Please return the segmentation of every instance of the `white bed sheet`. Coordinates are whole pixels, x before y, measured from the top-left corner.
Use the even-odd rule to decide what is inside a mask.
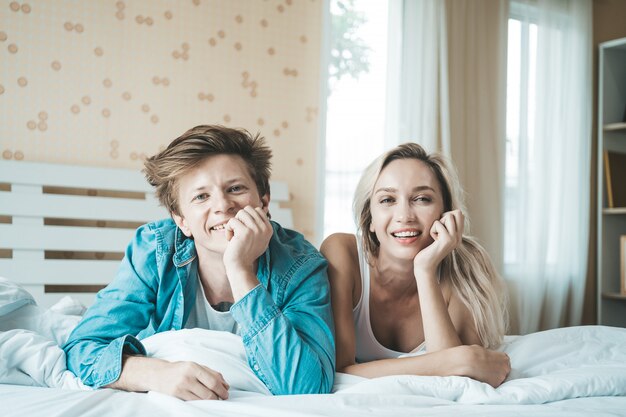
[[[367,415],[390,416],[448,416],[467,415],[578,416],[599,415],[626,416],[626,329],[598,326],[582,326],[558,329],[521,336],[508,336],[502,348],[511,358],[513,370],[507,381],[498,388],[463,377],[392,376],[370,380],[337,373],[333,394],[323,395],[271,396],[247,365],[241,339],[233,334],[199,329],[160,333],[143,340],[150,355],[169,360],[193,360],[220,371],[231,385],[230,400],[185,402],[157,393],[130,393],[107,389],[93,391],[84,386],[65,367],[65,355],[59,347],[80,318],[81,307],[68,299],[50,311],[41,311],[25,293],[8,281],[0,279],[0,416],[144,416],[157,417],[162,415],[227,416],[357,416]]]
[[[131,393],[107,389],[92,391],[80,391],[52,388],[0,385],[1,414],[5,417],[39,416],[44,417],[62,416],[67,417],[79,416],[90,417],[115,416],[150,417],[173,416],[222,416],[289,417],[337,416],[346,417],[375,416],[386,417],[444,416],[448,417],[489,416],[575,417],[604,416],[626,416],[626,397],[592,397],[572,399],[542,404],[510,405],[495,405],[461,404],[450,401],[417,395],[389,394],[374,395],[370,394],[340,393],[322,395],[262,396],[243,393],[233,393],[228,401],[199,401],[185,402],[157,393]]]

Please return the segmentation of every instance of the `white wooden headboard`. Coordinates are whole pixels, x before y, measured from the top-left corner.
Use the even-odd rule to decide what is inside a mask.
[[[0,161],[0,275],[23,286],[34,295],[39,305],[48,307],[69,293],[87,305],[91,304],[95,293],[114,278],[124,251],[138,226],[147,222],[167,217],[167,211],[159,206],[151,187],[141,172],[133,170],[12,161]],[[270,211],[273,219],[289,229],[293,227],[291,210],[280,207],[280,203],[290,200],[286,182],[272,181]]]

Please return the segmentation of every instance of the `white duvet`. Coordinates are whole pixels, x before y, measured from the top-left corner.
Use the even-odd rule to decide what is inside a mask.
[[[540,404],[581,397],[626,396],[626,329],[598,326],[580,326],[552,330],[521,336],[508,336],[501,349],[511,356],[512,371],[506,382],[496,389],[487,384],[463,377],[396,376],[368,379],[337,373],[333,392],[337,394],[387,394],[429,397],[461,404]],[[88,390],[65,366],[65,356],[60,347],[80,318],[80,306],[67,299],[52,310],[42,311],[36,306],[29,294],[7,281],[0,278],[0,384],[27,385]],[[230,385],[232,397],[269,395],[268,391],[247,365],[242,341],[238,336],[228,333],[199,329],[188,329],[157,334],[143,340],[149,355],[168,360],[191,360],[210,367],[222,373]]]

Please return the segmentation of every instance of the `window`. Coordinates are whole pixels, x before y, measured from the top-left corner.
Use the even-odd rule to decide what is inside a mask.
[[[352,214],[352,198],[361,173],[368,164],[384,150],[385,95],[387,50],[387,2],[358,0],[330,0],[332,22],[330,78],[327,106],[325,167],[324,237],[336,232],[356,232]]]
[[[521,229],[524,225],[520,218],[519,206],[515,197],[523,179],[519,177],[520,166],[527,166],[533,161],[528,161],[522,156],[528,153],[519,151],[525,147],[533,147],[535,120],[536,54],[537,50],[537,24],[529,23],[524,19],[516,18],[514,4],[512,4],[508,28],[507,85],[505,187],[505,207],[504,220],[505,224],[504,239],[504,263],[508,265],[516,264],[519,260],[515,258],[519,252],[516,245],[519,241],[516,237],[524,235]]]

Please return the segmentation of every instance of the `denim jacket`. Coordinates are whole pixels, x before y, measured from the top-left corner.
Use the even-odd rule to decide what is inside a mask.
[[[231,315],[238,322],[249,366],[273,394],[327,393],[332,389],[335,367],[334,331],[327,274],[327,263],[320,253],[298,233],[271,222],[274,230],[267,250],[259,257],[257,274],[260,284],[231,307]],[[183,328],[193,306],[198,285],[197,272],[197,257],[193,240],[186,237],[170,218],[141,226],[127,249],[115,280],[97,294],[95,303],[90,307],[63,347],[67,356],[67,365],[85,384],[98,388],[116,381],[120,377],[123,353],[145,355],[146,351],[139,340],[155,333]]]

